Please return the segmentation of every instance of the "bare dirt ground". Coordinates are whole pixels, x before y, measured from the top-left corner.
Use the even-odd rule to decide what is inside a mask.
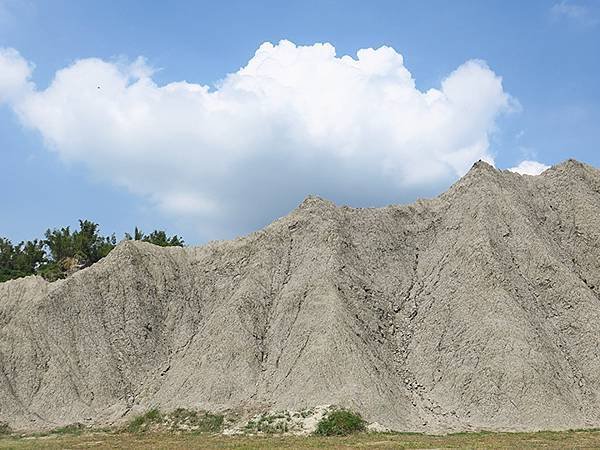
[[[569,160],[536,176],[522,176],[480,163],[439,198],[383,208],[349,208],[311,196],[288,215],[257,232],[239,239],[186,248],[164,248],[145,243],[124,242],[95,265],[51,284],[35,276],[0,283],[0,420],[15,431],[41,431],[77,423],[93,427],[115,425],[154,408],[167,412],[180,408],[217,413],[231,410],[257,413],[311,409],[319,405],[337,405],[360,413],[366,421],[399,432],[451,433],[483,430],[506,431],[600,428],[600,170]],[[436,438],[424,437],[414,445],[436,445]],[[495,435],[481,439],[519,439],[513,436]],[[228,445],[242,441],[214,438]],[[191,437],[172,437],[185,445]],[[582,434],[576,439],[595,438],[596,434]],[[130,438],[112,435],[108,441]]]

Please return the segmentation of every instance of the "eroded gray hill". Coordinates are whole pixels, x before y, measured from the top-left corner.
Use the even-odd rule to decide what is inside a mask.
[[[308,198],[296,210],[262,230],[240,239],[193,248],[162,248],[138,242],[122,242],[105,260],[54,284],[35,277],[0,283],[0,419],[17,428],[35,429],[74,423],[110,423],[157,406],[165,410],[182,407],[216,410],[298,409],[327,404],[343,405],[359,411],[368,419],[397,430],[442,431],[474,429],[552,429],[600,427],[600,170],[569,160],[536,177],[522,176],[479,163],[447,192],[438,198],[409,205],[372,209],[340,207],[319,198]]]

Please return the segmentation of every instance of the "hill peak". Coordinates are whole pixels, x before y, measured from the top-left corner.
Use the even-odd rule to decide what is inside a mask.
[[[337,206],[332,201],[328,200],[316,195],[309,195],[299,204],[300,205],[296,208],[301,210],[306,209],[327,209],[334,208]]]
[[[587,164],[571,158],[553,166],[552,165],[552,169],[563,171],[578,171],[585,170],[592,167]]]

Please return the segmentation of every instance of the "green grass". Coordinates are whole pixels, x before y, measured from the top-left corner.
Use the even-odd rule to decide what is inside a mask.
[[[104,449],[109,448],[144,449],[193,449],[197,448],[218,449],[312,449],[323,448],[346,449],[387,449],[468,448],[488,449],[495,448],[517,448],[524,449],[543,448],[550,449],[565,448],[574,449],[600,448],[600,430],[574,430],[560,432],[508,433],[459,433],[440,436],[409,433],[359,433],[346,436],[299,436],[266,434],[258,435],[225,436],[212,433],[161,432],[131,433],[84,432],[80,434],[56,434],[43,437],[26,437],[6,436],[0,439],[0,449],[28,449],[43,448],[47,449],[84,448]]]
[[[600,448],[600,429],[529,432],[461,432],[445,435],[428,435],[417,433],[374,433],[366,431],[364,422],[360,415],[344,409],[332,409],[318,424],[316,434],[302,436],[284,433],[288,426],[293,427],[293,418],[303,414],[284,412],[256,416],[248,425],[245,434],[229,436],[221,434],[225,421],[237,421],[231,415],[223,416],[179,408],[171,412],[164,412],[154,409],[132,419],[126,426],[119,429],[93,429],[78,423],[72,424],[43,433],[20,435],[9,428],[7,424],[0,422],[0,449],[61,449],[65,448],[188,449],[202,448],[213,449],[313,449],[322,448],[345,449],[412,449],[443,448],[512,448],[529,449],[538,448],[557,449]]]
[[[212,432],[212,433],[219,432],[223,429],[224,419],[224,415],[219,415],[207,413],[200,413],[195,411],[182,408],[179,408],[166,416],[167,420],[171,423],[170,429],[174,430],[185,429],[190,429],[197,433]]]
[[[144,414],[136,417],[131,420],[127,426],[126,430],[131,433],[137,433],[149,431],[152,425],[157,424],[161,421],[162,417],[160,411],[156,409],[152,409]]]
[[[54,429],[49,433],[51,434],[72,434],[76,435],[80,434],[86,430],[86,428],[83,424],[79,423],[76,423],[68,425],[61,427]]]
[[[199,412],[182,408],[179,408],[169,413],[164,413],[156,409],[151,410],[142,415],[134,417],[123,430],[130,433],[142,433],[150,431],[160,432],[173,431],[192,431],[196,433],[215,433],[219,432],[223,429],[224,419],[224,415],[219,415]]]
[[[319,422],[315,434],[325,436],[343,436],[366,431],[366,424],[360,415],[351,411],[342,409],[338,409],[330,412],[322,419]]]

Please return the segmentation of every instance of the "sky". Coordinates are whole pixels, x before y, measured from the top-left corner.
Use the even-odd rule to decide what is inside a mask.
[[[16,241],[40,237],[47,228],[76,225],[82,217],[99,223],[104,233],[160,229],[183,236],[189,245],[238,236],[258,229],[293,210],[307,195],[319,195],[340,204],[361,207],[406,203],[443,192],[481,158],[500,168],[535,174],[570,157],[599,167],[600,115],[600,2],[579,0],[517,1],[255,1],[188,2],[0,0],[0,235]]]

